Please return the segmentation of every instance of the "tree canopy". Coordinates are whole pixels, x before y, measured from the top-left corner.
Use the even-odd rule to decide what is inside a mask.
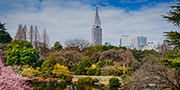
[[[3,25],[0,21],[0,43],[4,44],[5,43],[9,43],[12,39],[10,35],[6,30],[5,26],[5,22]]]
[[[62,46],[60,42],[58,41],[56,41],[53,47],[50,48],[53,49],[57,51],[60,51],[62,48]]]
[[[165,16],[167,15],[163,15],[163,18],[167,19],[168,22],[172,22],[174,26],[175,26],[179,28],[180,28],[180,0],[178,0],[178,3],[176,5],[172,6],[170,6],[171,10],[168,12],[166,13],[169,15]],[[180,33],[176,31],[172,31],[168,32],[163,32],[167,35],[163,35],[166,36],[167,39],[170,39],[169,43],[171,44],[169,45],[178,45],[179,47],[180,43]]]
[[[33,47],[31,43],[27,41],[21,40],[15,40],[10,44],[6,46],[7,53],[6,51],[7,55],[7,63],[6,61],[5,65],[14,65],[12,64],[21,65],[27,64],[29,65],[33,65],[33,63],[35,63],[39,57],[39,52],[35,49]]]

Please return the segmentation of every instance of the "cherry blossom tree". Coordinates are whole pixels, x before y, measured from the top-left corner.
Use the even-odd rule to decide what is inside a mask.
[[[30,85],[27,85],[28,83],[24,81],[29,80],[27,77],[23,77],[19,74],[16,74],[12,72],[11,66],[6,66],[8,67],[4,66],[4,65],[1,60],[2,60],[0,56],[0,90],[32,90],[32,88],[30,88]]]

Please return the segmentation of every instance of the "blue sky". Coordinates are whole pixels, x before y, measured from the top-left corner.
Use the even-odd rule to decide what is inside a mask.
[[[122,34],[130,36],[132,39],[137,36],[143,36],[147,37],[148,41],[157,41],[161,42],[164,38],[163,36],[163,32],[173,30],[178,30],[178,28],[174,27],[173,24],[169,23],[164,19],[163,19],[161,15],[165,15],[170,10],[169,6],[177,4],[177,0],[0,0],[0,20],[2,23],[6,23],[6,28],[13,38],[17,30],[19,24],[25,25],[26,23],[28,30],[30,27],[30,25],[37,26],[41,34],[43,30],[46,27],[52,46],[55,41],[59,41],[63,44],[67,39],[72,39],[76,38],[85,39],[91,42],[91,30],[94,19],[96,2],[98,3],[98,7],[102,26],[103,30],[103,44],[107,41],[114,45],[119,46],[119,40]]]

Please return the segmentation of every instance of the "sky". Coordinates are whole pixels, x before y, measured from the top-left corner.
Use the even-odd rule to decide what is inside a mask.
[[[147,41],[156,41],[161,42],[165,39],[163,32],[172,31],[170,30],[176,31],[180,30],[172,24],[167,22],[166,19],[162,18],[162,15],[166,15],[170,8],[169,6],[175,5],[177,2],[177,0],[0,0],[0,23],[6,23],[5,27],[12,37],[14,38],[18,28],[18,24],[26,25],[29,31],[30,26],[33,25],[34,27],[37,26],[40,33],[40,35],[45,27],[50,40],[52,46],[57,40],[64,45],[64,42],[69,39],[74,39],[76,38],[88,40],[90,43],[92,40],[92,26],[94,21],[96,5],[97,4],[101,22],[102,32],[102,43],[109,42],[113,45],[118,46],[120,42],[120,37],[123,35],[128,35],[133,39],[138,36],[142,36],[147,37]]]

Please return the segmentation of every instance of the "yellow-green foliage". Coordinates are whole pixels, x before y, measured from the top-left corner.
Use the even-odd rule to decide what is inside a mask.
[[[35,69],[31,67],[29,68],[24,68],[22,74],[24,76],[25,76],[29,78],[33,78],[33,77],[41,75],[41,72],[39,71],[40,69],[40,67],[38,67]]]
[[[57,62],[55,66],[54,64],[54,67],[52,71],[50,71],[54,74],[59,75],[68,75],[69,73],[68,67],[63,65],[61,65],[58,63]]]

